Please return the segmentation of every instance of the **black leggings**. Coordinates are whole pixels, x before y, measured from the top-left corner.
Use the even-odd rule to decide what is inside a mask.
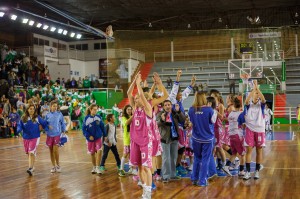
[[[120,166],[121,163],[117,148],[117,146],[115,145],[113,145],[110,147],[104,144],[104,149],[102,158],[100,166],[104,166],[105,164],[105,162],[107,158],[109,151],[110,150],[112,151],[115,157],[115,159],[118,167],[119,166]]]

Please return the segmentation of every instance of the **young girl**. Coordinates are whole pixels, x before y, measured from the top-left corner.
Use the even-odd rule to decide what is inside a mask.
[[[240,156],[239,175],[241,177],[245,175],[244,169],[245,159],[244,154],[245,156],[244,137],[242,128],[245,121],[243,112],[240,111],[241,105],[241,104],[240,100],[236,97],[234,97],[233,100],[234,109],[231,112],[228,117],[229,126],[228,129],[230,142],[230,146],[232,150],[232,155],[229,160],[226,164],[225,169],[228,173],[229,172],[229,168],[234,160],[237,154]]]
[[[124,166],[126,158],[128,158],[130,154],[130,126],[132,119],[132,108],[130,105],[126,105],[123,110],[123,116],[121,122],[123,129],[123,142],[124,146],[122,159],[121,160],[121,164],[120,169],[123,170],[124,170]],[[133,172],[132,167],[129,168],[131,169],[127,172],[130,174]]]
[[[265,100],[264,96],[258,88],[257,81],[253,81],[254,86],[252,90],[246,99],[245,104],[246,104],[245,117],[245,121],[246,126],[245,133],[245,144],[247,152],[246,153],[246,172],[243,179],[248,181],[251,177],[250,172],[250,167],[252,151],[255,146],[256,148],[256,167],[254,177],[254,179],[260,179],[259,172],[261,169],[262,153],[262,149],[265,145],[265,125],[264,114],[265,104],[266,100]]]
[[[117,148],[116,128],[116,127],[115,123],[114,125],[115,119],[113,114],[108,114],[107,117],[107,125],[105,126],[104,145],[104,149],[102,158],[100,166],[100,169],[103,173],[105,170],[105,162],[107,158],[108,154],[110,150],[113,152],[117,165],[119,177],[120,175],[121,177],[125,176],[125,174],[124,170],[120,169],[120,165],[121,163]]]
[[[48,125],[48,129],[46,129],[47,138],[46,140],[46,144],[49,148],[51,161],[52,165],[51,173],[57,172],[61,172],[61,169],[59,161],[59,146],[60,138],[61,134],[65,132],[66,131],[66,127],[64,121],[64,119],[62,113],[57,111],[58,106],[58,102],[53,100],[50,104],[50,111],[45,117],[46,122],[47,121]]]
[[[93,174],[97,173],[98,174],[102,174],[102,172],[100,169],[100,162],[102,146],[102,137],[103,137],[105,133],[104,124],[100,116],[96,114],[99,107],[95,104],[91,104],[86,111],[86,116],[83,123],[82,130],[87,142],[87,147],[88,153],[92,155],[91,156],[93,167],[91,173]]]
[[[130,104],[133,108],[134,112],[132,121],[130,127],[131,146],[130,161],[131,165],[138,166],[139,175],[142,183],[143,183],[143,198],[151,198],[151,192],[152,176],[151,172],[152,164],[152,134],[150,125],[152,120],[152,107],[147,101],[143,93],[141,86],[141,75],[142,74],[138,73],[129,88],[127,92],[129,98]],[[132,95],[135,83],[138,89],[138,93],[134,96]]]
[[[220,100],[220,95],[219,91],[212,89],[210,92],[210,96],[215,98],[216,102],[216,108],[218,115],[214,128],[214,130],[216,141],[215,146],[216,144],[216,151],[219,158],[218,159],[218,167],[223,171],[229,176],[231,176],[232,175],[225,170],[224,169],[226,158],[223,148],[224,140],[224,130],[222,122],[224,118],[224,107]]]
[[[12,107],[12,111],[9,115],[9,120],[11,123],[12,129],[13,127],[14,137],[18,138],[16,137],[19,137],[19,134],[17,130],[17,124],[19,123],[20,119],[20,117],[18,113],[17,112],[16,107]]]
[[[214,114],[214,110],[210,107],[206,106],[207,102],[206,98],[205,93],[199,92],[195,94],[193,106],[189,109],[188,113],[191,121],[193,125],[192,142],[193,149],[194,153],[194,159],[193,170],[191,178],[193,185],[200,186],[208,186],[207,178],[209,166],[209,161],[212,155],[213,150],[214,146],[214,124],[216,120],[216,114]]]
[[[40,132],[39,125],[42,125],[43,129],[47,128],[47,122],[44,120],[39,116],[38,116],[34,105],[30,104],[27,109],[21,120],[18,124],[17,132],[21,132],[22,131],[24,147],[26,154],[28,154],[29,160],[29,167],[27,171],[27,173],[31,176],[32,176],[34,169],[35,158],[38,144],[39,144],[40,136]]]

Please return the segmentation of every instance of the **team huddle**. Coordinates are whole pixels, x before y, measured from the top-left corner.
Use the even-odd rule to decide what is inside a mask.
[[[124,107],[122,119],[123,140],[124,146],[122,158],[118,155],[115,120],[112,114],[107,115],[107,125],[97,113],[98,107],[94,103],[87,109],[85,119],[82,128],[83,133],[86,139],[88,151],[91,155],[93,167],[91,173],[96,174],[102,174],[106,170],[105,161],[110,150],[113,152],[116,162],[119,176],[125,176],[124,166],[126,158],[129,158],[130,167],[129,172],[143,189],[142,198],[151,198],[152,191],[156,189],[154,181],[159,180],[165,183],[175,180],[180,180],[182,176],[191,170],[191,181],[194,186],[207,186],[209,179],[217,175],[217,169],[231,177],[231,170],[238,169],[238,175],[245,180],[251,179],[250,168],[252,149],[256,147],[256,165],[253,179],[260,179],[259,172],[262,168],[262,149],[265,145],[265,130],[267,120],[265,116],[266,101],[255,80],[253,84],[253,90],[248,93],[243,107],[241,100],[236,96],[230,94],[226,98],[225,104],[218,90],[212,90],[208,93],[203,91],[196,92],[193,103],[186,113],[182,102],[189,96],[196,81],[193,75],[190,85],[181,92],[179,87],[182,70],[178,70],[175,84],[169,94],[157,73],[153,73],[153,84],[151,88],[141,86],[142,81],[140,72],[135,76],[127,92],[130,103]],[[29,168],[27,172],[32,175],[37,146],[39,142],[41,125],[47,134],[46,143],[50,150],[52,166],[51,172],[61,172],[59,161],[59,147],[61,134],[66,130],[62,114],[57,111],[57,102],[53,101],[50,106],[51,110],[44,119],[36,115],[35,105],[29,105],[18,126],[18,132],[23,131],[23,135],[25,151],[29,154]],[[137,93],[134,95],[134,87],[137,87]]]

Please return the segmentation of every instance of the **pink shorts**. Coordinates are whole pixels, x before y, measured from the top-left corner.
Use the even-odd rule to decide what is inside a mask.
[[[264,147],[265,145],[265,132],[255,132],[251,131],[247,126],[245,132],[245,137],[244,146],[257,147]]]
[[[216,138],[215,146],[221,148],[224,143],[224,131],[223,127],[218,127],[220,126],[215,125],[214,132],[215,130],[215,140]]]
[[[179,129],[178,136],[179,134],[178,145],[178,149],[183,148],[185,145],[185,134],[183,129],[180,125],[178,129]]]
[[[33,153],[35,156],[36,154],[37,147],[38,145],[40,140],[39,136],[38,138],[28,139],[23,139],[24,148],[26,153],[26,154]]]
[[[89,154],[93,154],[98,151],[102,148],[102,138],[98,138],[98,139],[92,142],[91,141],[87,141],[87,149]]]
[[[126,154],[130,154],[130,146],[124,146],[123,150],[123,154],[128,155]]]
[[[48,147],[53,147],[55,145],[59,145],[60,139],[60,134],[59,136],[51,137],[47,135],[46,144]]]
[[[131,140],[130,151],[130,165],[134,166],[138,166],[140,165],[145,166],[149,168],[152,168],[152,144],[151,140],[148,144],[149,145],[141,146],[139,145],[132,141]]]
[[[243,155],[245,154],[244,139],[245,138],[241,137],[237,134],[235,135],[231,135],[230,138],[230,145],[232,152],[233,155],[236,155],[237,153],[242,156]]]
[[[152,148],[153,146],[152,151],[152,157],[159,156],[162,154],[162,149],[161,142],[157,140],[153,140],[152,143]]]
[[[193,157],[194,155],[193,150],[190,148],[185,148],[185,153],[184,151],[185,156]]]

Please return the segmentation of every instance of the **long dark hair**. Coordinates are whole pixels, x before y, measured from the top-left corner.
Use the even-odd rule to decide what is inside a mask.
[[[133,108],[129,105],[126,105],[123,109],[123,117],[126,117],[124,118],[129,119],[132,114],[130,115],[127,114],[127,108],[130,108],[128,107]]]
[[[30,116],[28,111],[30,107],[34,107],[34,113],[32,119],[31,117],[32,122],[36,122],[35,121],[38,116],[36,108],[37,107],[33,104],[29,104],[28,107],[27,107],[25,112],[23,116],[22,117],[22,122],[25,123],[29,120],[28,119]]]

